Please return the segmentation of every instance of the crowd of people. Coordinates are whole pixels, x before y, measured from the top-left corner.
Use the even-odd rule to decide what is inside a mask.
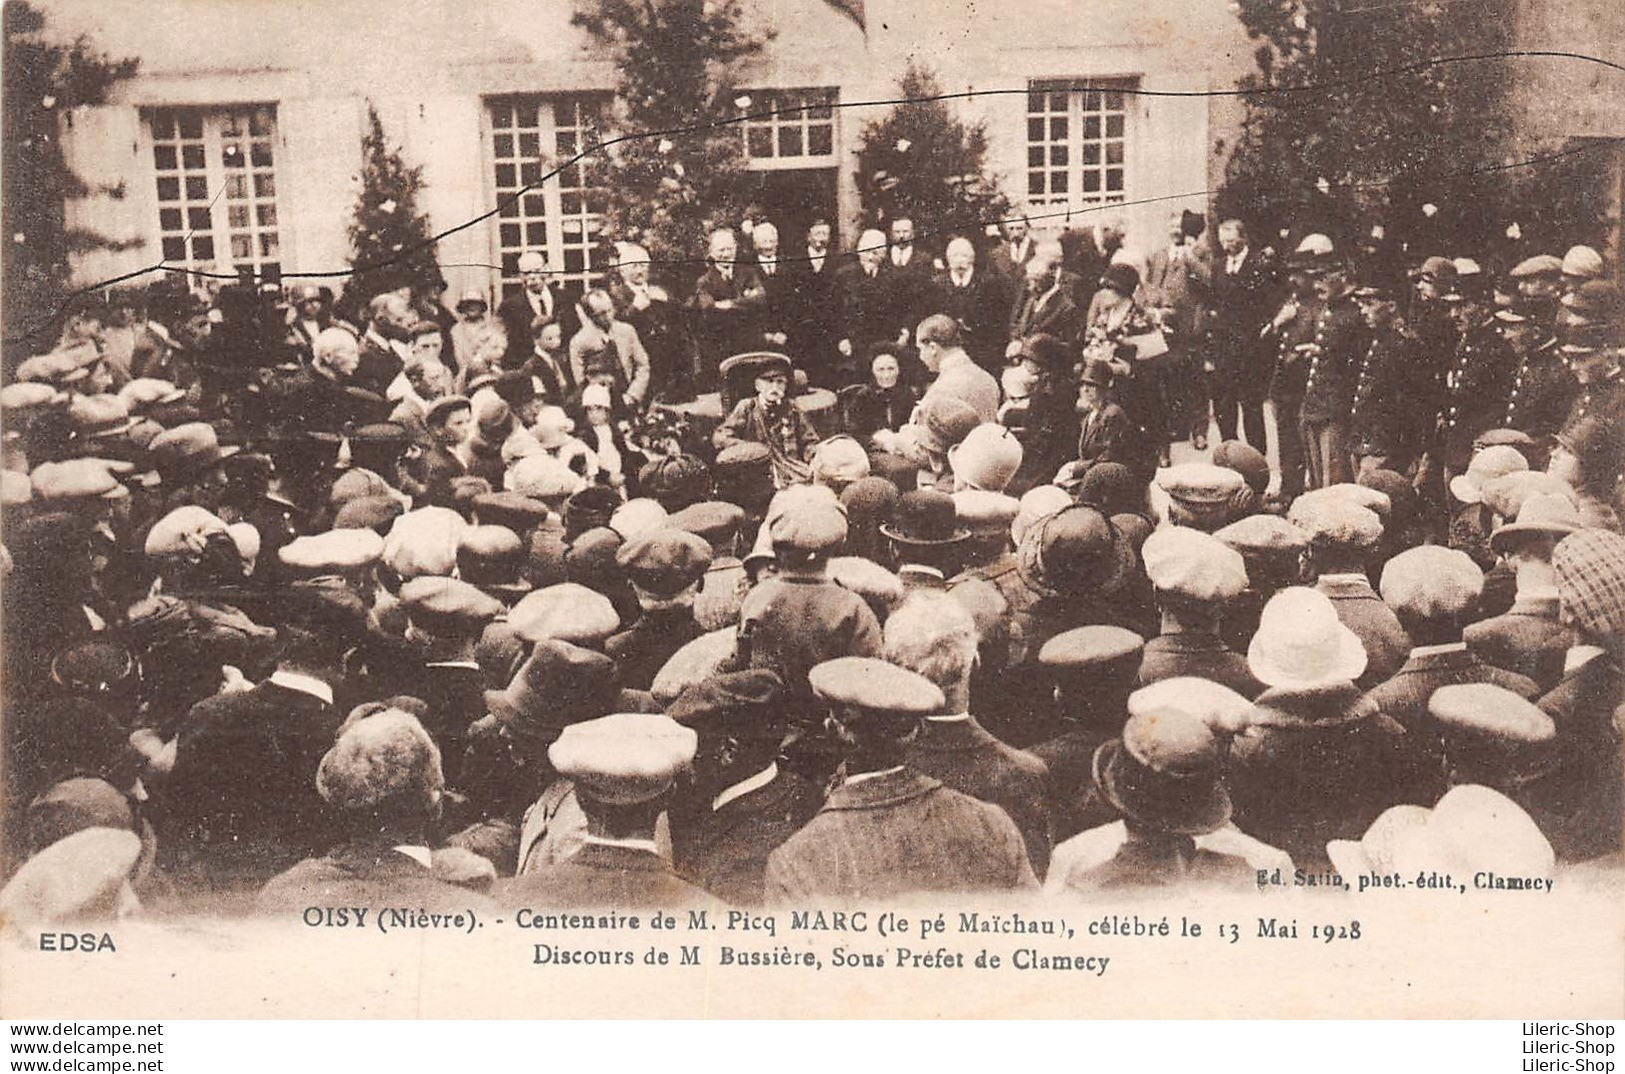
[[[20,363],[0,394],[3,416],[5,918],[14,922],[192,910],[283,913],[311,906],[750,906],[1037,890],[1065,899],[1199,884],[1254,889],[1260,876],[1430,868],[1530,882],[1619,860],[1625,761],[1625,544],[1620,515],[1625,453],[1624,308],[1615,267],[1584,245],[1500,266],[1426,250],[1407,260],[1306,232],[1282,258],[1227,220],[1209,245],[1202,216],[1184,211],[1143,259],[1111,225],[1039,237],[1017,216],[990,242],[958,235],[930,254],[905,218],[837,253],[823,221],[790,248],[770,223],[716,230],[692,288],[652,283],[648,251],[623,242],[607,275],[578,292],[559,289],[542,253],[525,253],[510,294],[461,293],[453,309],[410,287],[339,299],[319,287],[227,287],[207,297],[162,286],[73,309],[55,346]]]

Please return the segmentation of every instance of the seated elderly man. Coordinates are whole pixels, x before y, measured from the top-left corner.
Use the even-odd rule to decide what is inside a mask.
[[[790,360],[781,354],[763,354],[740,357],[731,361],[742,362],[753,375],[755,395],[739,402],[713,435],[713,445],[719,452],[742,442],[756,442],[767,447],[772,457],[774,483],[779,489],[811,479],[809,464],[812,452],[820,438],[807,417],[789,398],[788,390],[792,372]]]
[[[485,896],[436,877],[429,836],[440,814],[444,787],[440,751],[416,717],[404,711],[381,707],[349,720],[316,769],[316,789],[341,819],[346,838],[322,857],[305,859],[269,881],[259,894],[260,909],[275,913],[297,913],[312,905],[421,907],[432,911],[487,910],[492,908]]]

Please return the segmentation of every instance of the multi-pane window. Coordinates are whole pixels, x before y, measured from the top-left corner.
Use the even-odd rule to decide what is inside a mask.
[[[1033,83],[1029,88],[1027,115],[1027,187],[1029,203],[1075,209],[1124,202],[1127,196],[1127,96],[1122,89],[1105,87],[1079,88],[1067,83]]]
[[[796,89],[752,92],[743,112],[752,117],[740,124],[749,166],[758,169],[822,167],[835,165],[835,130],[834,107],[836,92],[832,89]]]
[[[275,160],[278,147],[275,106],[267,104],[214,109],[188,108],[158,108],[148,114],[159,215],[160,250],[165,264],[199,271],[222,272],[251,268],[257,274],[280,272],[281,257],[276,198]]]
[[[581,286],[603,269],[597,238],[603,209],[595,188],[594,156],[589,155],[573,163],[565,163],[599,142],[601,100],[581,97],[522,97],[492,99],[488,103],[492,157],[498,206],[497,239],[503,289],[519,287],[518,259],[527,249],[545,253],[558,283]]]

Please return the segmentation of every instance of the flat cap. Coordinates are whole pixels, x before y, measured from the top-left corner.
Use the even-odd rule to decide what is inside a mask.
[[[358,570],[378,563],[384,551],[384,538],[371,529],[336,529],[325,533],[298,537],[280,548],[278,554],[280,561],[289,567],[312,572]]]
[[[699,739],[695,731],[660,713],[618,713],[566,726],[548,750],[548,759],[560,776],[573,780],[581,795],[610,805],[633,805],[653,799],[670,790],[678,775],[691,765]]]
[[[903,583],[897,575],[874,561],[860,556],[838,556],[830,559],[827,568],[830,579],[843,588],[860,596],[874,609],[878,605],[877,616],[884,618],[879,609],[888,609],[901,602],[905,594]]]
[[[1598,251],[1588,245],[1574,245],[1566,252],[1561,262],[1561,272],[1565,275],[1576,277],[1595,278],[1603,275],[1605,268],[1604,259]]]
[[[690,453],[658,457],[647,462],[639,471],[638,480],[639,487],[669,510],[675,511],[706,498],[710,494],[711,472],[701,459]]]
[[[810,461],[813,480],[842,489],[853,482],[868,476],[870,469],[870,461],[867,453],[861,444],[851,436],[838,435],[825,440],[816,446]]]
[[[470,583],[453,577],[423,576],[408,581],[401,587],[400,597],[410,620],[420,628],[440,637],[477,636],[486,624],[503,612],[502,603]]]
[[[1554,721],[1533,703],[1506,688],[1487,683],[1467,683],[1439,687],[1428,698],[1428,712],[1445,727],[1501,741],[1533,744],[1549,741],[1557,735]]]
[[[840,494],[841,502],[852,524],[868,528],[873,528],[892,519],[898,504],[900,495],[897,485],[884,477],[871,475],[860,479],[847,486]]]
[[[766,669],[748,669],[735,672],[716,674],[686,687],[668,707],[667,714],[680,724],[693,728],[701,735],[716,735],[745,740],[778,741],[788,726],[787,712],[782,704],[783,684],[776,672]]]
[[[523,533],[545,522],[551,513],[546,502],[516,491],[495,492],[487,491],[474,495],[472,502],[475,516],[480,524],[503,526],[517,533]]]
[[[1483,588],[1483,572],[1466,552],[1437,545],[1426,545],[1407,549],[1384,564],[1379,589],[1384,602],[1400,615],[1431,619],[1463,616],[1476,607]]]
[[[469,523],[459,514],[448,507],[419,507],[397,518],[385,538],[382,560],[402,581],[424,575],[450,576],[456,568],[459,542]]]
[[[1458,501],[1469,504],[1481,502],[1483,486],[1488,482],[1511,473],[1530,470],[1530,466],[1525,455],[1512,446],[1499,444],[1486,447],[1474,453],[1465,472],[1452,478],[1449,483],[1449,490]]]
[[[216,428],[204,422],[191,422],[178,425],[157,435],[147,446],[147,456],[159,470],[165,472],[191,467],[212,465],[241,451],[238,445],[222,446]]]
[[[458,548],[458,574],[463,580],[481,586],[512,583],[518,574],[525,555],[526,547],[520,536],[508,527],[497,525],[472,525],[462,533]]]
[[[149,531],[144,544],[144,555],[156,558],[193,558],[202,554],[210,537],[228,533],[227,523],[211,512],[197,505],[183,505],[160,518]]]
[[[620,619],[608,598],[599,592],[574,582],[564,582],[532,592],[520,600],[509,614],[509,623],[517,637],[532,643],[550,639],[591,646],[602,642],[620,627]]]
[[[731,625],[702,635],[687,642],[671,656],[657,673],[651,685],[651,693],[655,701],[663,706],[671,704],[684,690],[713,676],[736,652],[737,627]]]
[[[865,657],[842,657],[815,665],[808,673],[808,682],[818,699],[849,712],[922,717],[940,712],[944,702],[942,691],[929,680],[914,672],[882,660]]]
[[[653,498],[635,498],[628,501],[615,510],[608,523],[608,527],[618,533],[625,540],[629,541],[665,526],[669,517],[666,508]]]
[[[115,436],[126,432],[137,423],[131,416],[128,405],[120,396],[108,394],[74,396],[69,404],[68,415],[80,435],[91,437]]]
[[[969,403],[955,395],[939,394],[929,397],[920,404],[915,419],[926,446],[940,455],[967,437],[980,423],[980,415]]]
[[[362,468],[350,468],[337,478],[329,491],[328,501],[333,507],[338,507],[352,500],[364,497],[399,495],[398,491],[375,472]]]
[[[1231,470],[1241,475],[1247,486],[1256,494],[1263,495],[1267,489],[1271,478],[1271,471],[1266,457],[1262,452],[1243,441],[1229,440],[1215,446],[1212,453],[1212,465]]]
[[[1228,547],[1242,553],[1267,554],[1271,553],[1292,554],[1302,553],[1309,547],[1310,539],[1307,533],[1288,519],[1275,515],[1259,514],[1245,517],[1216,531],[1213,536]]]
[[[744,511],[738,505],[718,500],[706,500],[691,504],[668,516],[667,525],[672,528],[696,535],[712,546],[713,552],[733,547],[745,517]]]
[[[1249,715],[1253,706],[1249,699],[1231,688],[1208,679],[1192,676],[1179,676],[1156,682],[1134,691],[1127,700],[1127,710],[1130,718],[1177,714],[1198,719],[1217,735],[1236,735],[1249,727]]]
[[[1083,670],[1108,675],[1112,669],[1137,669],[1143,652],[1144,640],[1137,634],[1125,628],[1108,625],[1093,625],[1070,629],[1056,635],[1044,643],[1038,654],[1039,664],[1057,674],[1066,673],[1070,678]]]
[[[1288,519],[1306,533],[1313,544],[1328,547],[1370,549],[1381,539],[1383,531],[1382,519],[1374,512],[1342,497],[1299,497],[1288,511]]]
[[[504,484],[508,491],[539,500],[563,499],[578,492],[587,485],[587,479],[553,455],[542,453],[525,456],[513,464],[506,474]]]
[[[27,381],[17,381],[0,388],[0,408],[9,413],[30,409],[66,405],[71,400],[68,394],[46,384]]]
[[[335,514],[332,525],[333,529],[369,529],[382,531],[406,511],[405,505],[395,496],[368,496],[351,500],[342,505]]]
[[[1557,576],[1559,596],[1563,611],[1595,639],[1617,638],[1625,634],[1625,536],[1602,529],[1586,529],[1564,538],[1553,551],[1552,564]]]
[[[126,883],[142,852],[141,839],[132,830],[91,827],[64,838],[29,858],[0,890],[0,916],[15,925],[100,918],[111,919],[121,911],[138,904]]]
[[[1244,478],[1236,470],[1204,463],[1184,463],[1159,471],[1156,483],[1174,499],[1193,504],[1227,503],[1244,485]]]
[[[33,486],[28,474],[9,469],[0,472],[0,506],[13,506],[30,501],[33,497]]]
[[[1561,274],[1563,266],[1562,260],[1553,255],[1542,254],[1527,258],[1513,267],[1508,274],[1512,279],[1521,279],[1546,275],[1556,276]]]
[[[671,598],[697,584],[711,564],[713,555],[710,545],[702,538],[682,530],[666,528],[653,531],[627,542],[617,552],[616,561],[636,588],[657,598]]]
[[[41,500],[120,499],[128,495],[128,491],[115,475],[115,467],[107,460],[83,458],[56,462],[45,462],[36,467],[30,475],[35,495]]]
[[[321,759],[316,775],[316,786],[323,799],[337,808],[347,810],[372,810],[392,804],[417,804],[427,812],[444,783],[439,750],[416,716],[397,710],[388,710],[364,717],[350,725]]]
[[[1188,527],[1171,526],[1152,532],[1140,550],[1147,576],[1158,591],[1200,602],[1223,602],[1234,598],[1247,588],[1248,578],[1244,559],[1239,553],[1209,534]]]
[[[848,537],[848,522],[840,502],[823,486],[793,486],[777,495],[770,507],[766,524],[773,547],[809,553],[825,553],[839,547]]]

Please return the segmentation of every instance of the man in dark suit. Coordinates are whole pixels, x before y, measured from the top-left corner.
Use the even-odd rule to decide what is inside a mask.
[[[1268,390],[1273,353],[1260,335],[1283,299],[1275,267],[1251,246],[1244,224],[1234,219],[1222,222],[1217,233],[1224,260],[1211,274],[1211,346],[1209,350],[1209,392],[1222,440],[1238,439],[1238,428],[1250,444],[1262,451],[1265,447],[1262,402]],[[1205,446],[1205,419],[1204,426],[1201,446]],[[1296,430],[1282,430],[1291,436]]]
[[[1014,283],[1024,279],[1026,263],[1032,258],[1036,248],[1036,241],[1030,233],[1030,224],[1025,209],[1012,209],[1009,216],[999,225],[1003,240],[991,249],[986,260],[988,269]]]
[[[914,221],[906,216],[894,219],[890,226],[890,241],[881,272],[889,279],[895,314],[903,324],[917,324],[920,319],[939,310],[931,308],[934,296],[932,282],[935,271],[931,259],[916,245]]]
[[[764,295],[761,323],[763,345],[768,348],[782,351],[788,343],[793,313],[792,281],[779,257],[780,236],[777,227],[768,221],[755,225],[751,236],[754,248],[751,258],[753,267],[762,280]]]
[[[1019,828],[1034,875],[1044,875],[1051,850],[1048,771],[1044,763],[1032,754],[1012,748],[988,732],[970,711],[970,680],[978,649],[978,631],[970,612],[950,594],[919,589],[889,616],[884,631],[887,660],[928,678],[942,690],[945,699],[941,712],[926,717],[917,736],[907,745],[906,764],[915,771],[941,781],[947,787],[1001,808]]]
[[[839,355],[837,345],[845,336],[842,298],[836,282],[838,262],[830,250],[831,228],[825,220],[815,220],[807,229],[805,245],[784,266],[790,312],[789,352],[802,363],[813,383],[830,385]]]
[[[1153,311],[1168,339],[1169,353],[1153,360],[1152,374],[1162,395],[1171,437],[1182,439],[1188,432],[1193,440],[1205,437],[1208,423],[1206,390],[1197,390],[1203,381],[1201,365],[1205,348],[1207,292],[1212,280],[1212,265],[1206,247],[1199,243],[1202,215],[1187,211],[1175,214],[1169,222],[1169,244],[1151,253],[1143,286],[1145,306]]]
[[[947,313],[961,325],[965,349],[976,363],[996,375],[1003,365],[1003,350],[1012,295],[1007,277],[977,267],[974,245],[965,237],[954,237],[945,249],[946,269],[933,278],[929,312]]]
[[[351,378],[352,385],[382,396],[404,366],[409,353],[409,334],[416,319],[408,301],[396,290],[375,295],[369,304],[369,320],[367,328],[359,341],[358,364]]]
[[[696,733],[662,714],[620,714],[570,724],[547,750],[548,761],[562,779],[571,780],[588,826],[584,844],[570,857],[522,875],[496,892],[499,902],[509,907],[534,906],[598,908],[670,908],[710,904],[710,896],[680,878],[656,849],[656,824],[667,806],[677,776],[693,762],[697,743]]]
[[[880,231],[871,229],[861,233],[854,259],[839,267],[836,280],[836,289],[840,304],[843,335],[836,343],[842,368],[839,377],[842,386],[862,379],[855,365],[874,343],[900,341],[904,323],[897,315],[892,293],[892,277],[881,270],[886,256],[885,236]]]
[[[650,261],[648,251],[638,244],[622,243],[617,245],[616,277],[606,285],[615,305],[616,317],[634,327],[648,355],[650,374],[649,398],[656,400],[682,401],[693,397],[693,366],[691,349],[682,329],[679,311],[664,288],[650,282]]]
[[[516,367],[524,362],[534,341],[537,322],[559,322],[561,338],[565,341],[572,339],[581,327],[581,319],[572,298],[551,285],[547,259],[543,253],[534,250],[523,253],[517,262],[522,281],[522,289],[506,296],[499,305],[497,314],[505,329],[508,341],[509,368]]]
[[[270,880],[259,895],[259,907],[265,911],[294,914],[314,905],[369,907],[404,906],[442,912],[495,910],[485,896],[435,876],[429,834],[441,812],[444,783],[440,751],[416,717],[397,709],[383,708],[350,723],[322,758],[314,778],[321,798],[341,816],[348,837],[321,857],[307,858]]]
[[[258,888],[271,877],[332,843],[314,776],[342,718],[333,705],[334,686],[342,681],[345,655],[360,635],[366,612],[358,595],[344,586],[310,583],[285,586],[280,599],[289,614],[277,633],[281,654],[275,673],[251,689],[222,692],[193,706],[176,739],[174,765],[155,800],[178,871],[216,889]]]
[[[708,267],[698,280],[690,303],[692,332],[700,355],[700,387],[708,389],[715,385],[718,365],[731,355],[762,349],[762,317],[767,292],[757,270],[739,259],[737,237],[731,229],[721,228],[712,232],[709,242]]]
[[[1014,297],[1009,325],[1006,358],[1013,357],[1019,352],[1021,340],[1040,333],[1054,336],[1069,347],[1075,345],[1082,334],[1083,312],[1079,304],[1080,280],[1062,268],[1062,252],[1059,242],[1045,241],[1038,244],[1037,250],[1027,265],[1023,285]],[[1091,288],[1094,281],[1086,281]]]
[[[885,899],[920,892],[981,892],[1036,888],[1036,883],[1019,830],[1003,810],[960,793],[905,766],[906,745],[924,716],[943,711],[943,693],[921,676],[875,658],[845,657],[819,664],[808,676],[813,692],[831,709],[830,726],[843,745],[846,775],[811,822],[769,856],[765,887],[768,901],[800,904],[820,898]]]
[[[1106,359],[1092,359],[1087,364],[1080,383],[1078,405],[1082,417],[1077,458],[1056,475],[1056,482],[1064,487],[1071,487],[1082,481],[1089,468],[1099,463],[1138,464],[1142,448],[1136,444],[1136,430],[1126,413],[1108,398],[1112,382],[1112,371]]]
[[[1510,563],[1516,575],[1517,593],[1514,604],[1506,613],[1468,625],[1463,634],[1469,652],[1484,663],[1533,679],[1545,692],[1554,688],[1563,676],[1567,652],[1576,642],[1575,632],[1561,620],[1551,556],[1557,542],[1581,528],[1580,515],[1572,503],[1561,495],[1530,495],[1519,509],[1516,521],[1500,525],[1490,536],[1490,550]]]
[[[768,856],[815,816],[824,799],[820,788],[777,764],[778,749],[789,726],[782,704],[782,683],[772,670],[749,670],[716,675],[687,688],[669,708],[669,716],[698,733],[693,782],[686,802],[673,806],[671,823],[675,864],[680,875],[731,905],[749,907],[762,905]]]

